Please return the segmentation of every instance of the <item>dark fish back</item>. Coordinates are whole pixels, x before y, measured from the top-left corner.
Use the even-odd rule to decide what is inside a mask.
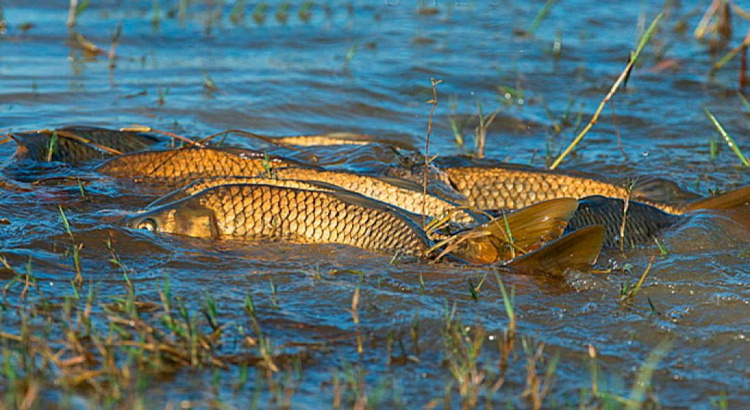
[[[566,232],[572,232],[587,226],[596,225],[603,225],[606,231],[604,247],[618,248],[620,244],[620,232],[622,225],[625,203],[622,199],[599,196],[591,196],[579,200],[579,206],[573,217],[568,223]],[[666,213],[652,206],[631,200],[628,205],[627,216],[624,233],[624,244],[631,248],[650,242],[664,230],[673,226],[681,221],[683,217]]]
[[[123,153],[127,153],[146,149],[159,141],[156,137],[142,133],[83,126],[70,126],[54,130],[14,133],[10,134],[18,146],[16,154],[16,159],[51,162],[63,162],[76,165],[96,160],[100,160],[112,157],[113,153],[107,149]]]

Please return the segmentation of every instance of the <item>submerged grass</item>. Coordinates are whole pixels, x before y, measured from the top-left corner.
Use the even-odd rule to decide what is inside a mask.
[[[277,352],[271,340],[261,332],[254,309],[248,309],[254,334],[244,337],[239,348],[228,349],[227,338],[229,333],[237,334],[237,326],[222,319],[218,313],[216,299],[206,293],[199,315],[187,308],[182,298],[171,294],[169,282],[165,280],[159,294],[162,303],[140,299],[133,282],[124,274],[125,296],[99,297],[96,285],[88,283],[84,298],[75,286],[72,295],[63,297],[61,302],[40,294],[30,299],[25,289],[19,294],[12,283],[5,287],[0,312],[3,329],[16,328],[18,332],[0,331],[4,369],[0,375],[8,388],[1,391],[6,406],[28,408],[38,399],[38,390],[59,389],[74,394],[83,394],[100,403],[124,400],[147,380],[160,375],[173,374],[183,368],[212,369],[224,372],[232,367],[256,367],[270,373],[279,372],[282,365],[302,360],[302,356]],[[289,398],[283,395],[288,386],[277,391],[282,402]],[[14,293],[19,298],[27,303],[14,303]],[[20,285],[30,280],[27,274],[25,279],[14,282]],[[275,376],[267,374],[272,382]]]
[[[414,406],[413,399],[403,402],[401,382],[391,372],[407,377],[425,366],[438,377],[446,377],[442,397],[424,397],[426,409],[442,404],[467,408],[523,405],[536,409],[555,404],[557,371],[562,359],[544,342],[521,336],[522,351],[516,351],[518,328],[514,286],[508,291],[499,274],[494,273],[507,321],[504,328],[489,330],[479,317],[467,324],[456,306],[445,309],[438,344],[434,343],[419,314],[415,314],[403,331],[392,329],[382,337],[365,326],[368,310],[363,310],[362,287],[366,278],[361,275],[351,299],[351,317],[356,348],[348,337],[320,341],[276,342],[273,323],[265,314],[279,310],[272,302],[259,309],[252,294],[245,297],[244,308],[228,317],[226,302],[208,292],[190,304],[186,296],[175,294],[170,281],[164,278],[152,292],[153,282],[138,282],[111,247],[112,263],[122,271],[122,294],[104,295],[101,285],[90,282],[71,286],[68,296],[45,295],[28,264],[26,273],[18,273],[2,258],[0,262],[15,275],[2,290],[0,305],[0,357],[0,386],[0,399],[7,408],[28,408],[44,406],[51,391],[68,398],[76,397],[96,406],[154,406],[151,388],[167,382],[176,375],[195,375],[206,383],[206,401],[185,401],[194,406],[223,406],[220,392],[230,388],[241,402],[252,408],[261,408],[263,403],[282,408],[292,408],[298,391],[311,388],[304,371],[317,363],[341,362],[332,369],[331,379],[315,389],[330,399],[333,408],[365,408]],[[662,353],[652,355],[645,364],[628,399],[622,390],[607,394],[595,381],[591,395],[624,405],[644,402],[650,379]],[[381,371],[369,364],[371,360],[384,360],[387,369]]]

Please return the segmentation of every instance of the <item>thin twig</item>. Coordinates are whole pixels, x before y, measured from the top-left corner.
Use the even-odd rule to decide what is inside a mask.
[[[741,44],[731,50],[712,66],[710,74],[713,74],[724,66],[728,62],[741,52],[743,48],[747,48],[750,44],[750,29]]]
[[[70,0],[69,11],[67,23],[67,27],[71,28],[75,26],[77,16],[78,0]]]
[[[150,132],[167,136],[187,143],[191,145],[191,146],[204,147],[199,141],[194,141],[186,137],[180,136],[180,135],[161,130],[146,126],[136,124],[131,127],[125,127],[120,129],[120,131],[141,132]]]
[[[718,10],[718,9],[721,4],[721,0],[713,0],[713,1],[702,17],[699,23],[694,32],[695,39],[702,39],[708,32],[708,26],[711,19]]]
[[[437,85],[443,81],[432,78],[430,79],[432,88],[433,98],[427,102],[427,103],[432,105],[428,119],[428,126],[426,135],[424,160],[423,181],[422,216],[422,226],[426,226],[426,211],[428,174],[428,168],[430,163],[429,152],[430,138],[432,130],[432,125],[434,113],[436,109],[438,101],[437,98]]]
[[[122,25],[119,21],[115,27],[115,31],[113,35],[112,43],[108,54],[109,68],[112,69],[116,67],[116,50],[118,46],[120,37],[122,30]]]

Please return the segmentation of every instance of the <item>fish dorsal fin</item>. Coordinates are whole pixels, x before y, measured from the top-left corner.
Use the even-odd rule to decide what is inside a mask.
[[[530,250],[552,240],[559,238],[578,207],[578,201],[573,198],[558,198],[531,205],[506,215],[502,215],[483,225],[479,229],[486,229],[498,240],[503,243],[512,242],[515,246],[524,250]]]
[[[245,148],[231,147],[213,147],[214,150],[225,152],[232,155],[238,156],[243,158],[260,160],[267,159],[271,162],[278,161],[282,161],[290,166],[294,166],[318,169],[322,169],[320,167],[292,159],[276,155],[268,154],[264,152]]]
[[[603,245],[605,237],[605,228],[600,225],[593,225],[579,230],[556,240],[539,249],[516,258],[506,264],[518,270],[544,273],[553,277],[562,277],[567,269],[588,270],[595,264]]]
[[[428,183],[427,192],[429,195],[436,196],[443,200],[451,203],[456,206],[459,206],[465,203],[466,199],[467,198],[453,188],[441,181],[428,179]],[[415,192],[420,193],[424,193],[424,188],[422,184],[417,181],[391,176],[378,175],[375,178],[392,185]]]
[[[689,200],[694,200],[701,197],[699,195],[683,189],[673,181],[662,178],[651,176],[639,176],[634,183],[631,198],[637,200],[643,200],[666,203],[680,203]]]
[[[397,213],[416,222],[417,215],[375,199],[350,191],[341,188],[334,185],[324,184],[329,186],[333,189],[327,192],[346,203],[362,207]]]
[[[214,147],[213,145],[211,149],[219,151],[223,151],[230,154],[252,158],[262,159],[267,156],[270,158],[272,156],[260,151],[246,148],[230,147]]]
[[[396,177],[380,175],[372,177],[374,178],[394,186],[404,189],[420,193],[423,192],[423,186],[417,182]]]
[[[334,192],[350,192],[336,185],[321,181],[310,180],[292,179],[283,179],[289,181],[294,181],[306,184],[311,186],[312,190],[318,190],[329,192],[327,191]],[[302,189],[308,189],[306,188],[299,188]]]
[[[688,210],[692,211],[701,210],[729,210],[741,207],[750,204],[750,186],[740,188],[720,195],[692,202],[687,205]]]
[[[613,203],[624,200],[617,198],[605,197],[601,195],[590,195],[592,196],[587,196],[579,199],[579,205],[586,203],[588,208],[598,208],[608,206]]]

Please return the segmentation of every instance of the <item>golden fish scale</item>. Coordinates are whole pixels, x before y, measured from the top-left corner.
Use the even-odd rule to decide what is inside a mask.
[[[220,235],[230,237],[286,239],[306,243],[340,243],[373,250],[399,250],[412,254],[420,254],[427,249],[427,245],[417,225],[387,209],[371,208],[350,203],[339,198],[334,193],[293,189],[262,185],[224,185],[199,193],[201,205],[214,211]]]
[[[97,170],[102,173],[116,177],[138,177],[174,180],[232,175],[239,175],[254,176],[264,171],[267,167],[290,166],[295,164],[285,162],[277,158],[270,159],[245,157],[236,153],[213,149],[204,149],[190,148],[167,151],[147,151],[119,156],[101,165]]]
[[[350,139],[334,135],[312,135],[310,136],[298,136],[280,137],[274,138],[275,141],[286,144],[301,146],[320,146],[343,145],[365,145],[370,143],[373,141]]]
[[[480,209],[518,209],[542,201],[555,198],[566,197],[579,198],[594,195],[600,195],[618,198],[626,198],[628,193],[625,188],[604,182],[574,176],[546,173],[537,173],[526,171],[491,168],[460,167],[444,169],[457,189],[468,198],[470,204]]]
[[[626,188],[610,183],[583,177],[561,174],[497,168],[467,167],[457,167],[444,170],[457,190],[467,197],[470,206],[483,210],[506,209],[519,209],[535,203],[551,199],[566,197],[580,198],[596,195],[614,198],[627,199],[629,194]],[[688,210],[685,206],[669,204],[637,198],[637,201],[653,206],[665,212],[677,215],[683,214]]]
[[[260,184],[299,189],[318,190],[329,191],[329,190],[313,184],[295,180],[287,179],[275,179],[259,177],[215,177],[217,178],[203,179],[189,185],[184,188],[184,193],[189,196],[199,192],[203,190],[222,185],[239,184]]]
[[[283,179],[287,178],[325,182],[401,208],[416,214],[425,214],[431,216],[438,216],[451,209],[455,208],[456,205],[446,200],[430,194],[424,195],[420,192],[397,186],[372,176],[362,175],[346,172],[330,171],[302,168],[286,168],[274,170],[275,177]]]

